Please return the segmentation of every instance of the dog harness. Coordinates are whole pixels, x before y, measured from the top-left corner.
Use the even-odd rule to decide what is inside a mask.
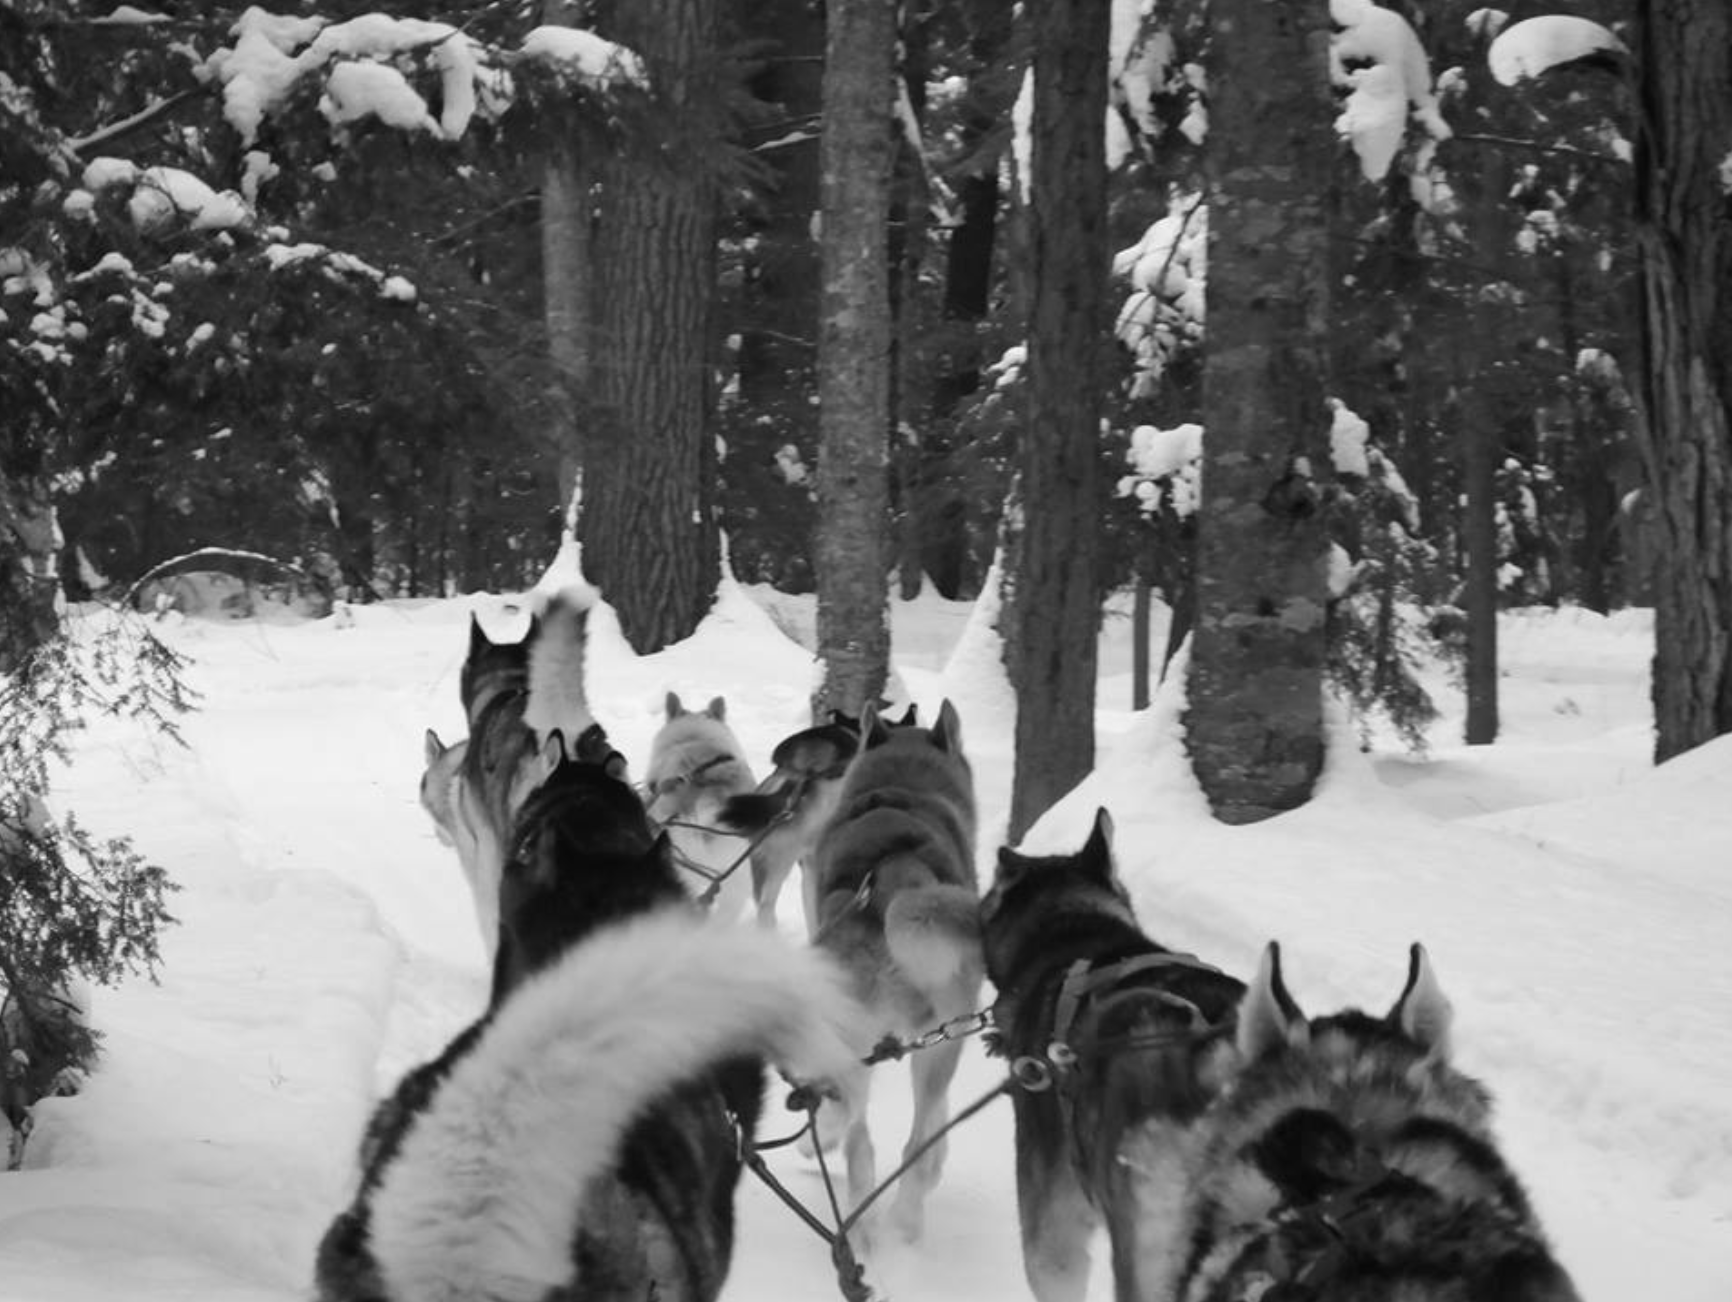
[[[1026,1054],[1013,1060],[1011,1070],[1020,1088],[1038,1093],[1071,1076],[1080,1057],[1072,1034],[1080,1011],[1088,1001],[1096,1000],[1095,1018],[1119,999],[1152,999],[1186,1013],[1191,1024],[1186,1036],[1199,1037],[1211,1030],[1208,1019],[1194,1002],[1167,991],[1145,987],[1126,990],[1115,989],[1134,975],[1164,967],[1181,967],[1216,973],[1220,970],[1188,953],[1166,951],[1137,955],[1098,967],[1088,958],[1076,960],[1066,971],[1055,1007],[1052,1037],[1041,1058]],[[1170,1038],[1143,1032],[1105,1038],[1093,1037],[1081,1048],[1092,1053],[1152,1046]]]

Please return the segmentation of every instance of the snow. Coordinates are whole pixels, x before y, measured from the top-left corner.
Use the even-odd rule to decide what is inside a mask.
[[[1490,748],[1458,745],[1464,707],[1442,670],[1427,684],[1444,709],[1427,758],[1355,747],[1349,721],[1335,717],[1329,770],[1309,806],[1261,825],[1228,828],[1212,821],[1184,759],[1182,675],[1171,673],[1148,711],[1131,712],[1127,603],[1111,602],[1102,630],[1099,769],[1029,833],[1032,851],[1079,845],[1099,804],[1113,810],[1119,863],[1150,932],[1244,974],[1270,936],[1282,940],[1292,991],[1311,1012],[1349,1001],[1383,1009],[1400,988],[1408,941],[1423,938],[1456,1011],[1457,1058],[1499,1098],[1499,1136],[1587,1301],[1724,1302],[1732,1287],[1732,1102],[1732,971],[1723,960],[1732,900],[1732,737],[1654,768],[1646,678],[1654,638],[1649,612],[1512,611],[1501,622],[1503,736]],[[373,1100],[479,1010],[487,981],[465,885],[416,801],[423,729],[462,735],[456,683],[472,610],[497,638],[520,634],[528,617],[518,598],[478,597],[348,608],[346,621],[204,623],[170,617],[155,628],[188,655],[203,709],[185,721],[186,751],[98,721],[56,794],[100,835],[128,833],[180,883],[159,986],[138,980],[92,998],[107,1055],[81,1095],[42,1103],[23,1172],[0,1176],[0,1288],[10,1302],[98,1302],[124,1277],[132,1302],[287,1302],[306,1298],[316,1238],[352,1189],[354,1140]],[[651,657],[633,655],[604,606],[592,622],[590,698],[617,743],[641,770],[666,692],[727,698],[729,721],[760,768],[776,740],[803,724],[815,662],[782,628],[810,629],[812,601],[730,586],[694,638]],[[1017,1244],[1009,1106],[999,1101],[955,1132],[923,1245],[888,1244],[866,1264],[870,1284],[898,1302],[985,1302],[1026,1296]],[[925,595],[892,610],[898,678],[927,715],[947,693],[957,701],[981,799],[981,871],[987,874],[1008,813],[1013,707],[996,660],[991,612]],[[724,1299],[790,1301],[836,1296],[825,1248],[750,1177],[741,1184],[738,1250]],[[909,1112],[904,1067],[890,1066],[874,1095],[880,1146],[898,1146]],[[959,1110],[1000,1079],[976,1041],[968,1046],[952,1099]],[[810,1206],[822,1199],[814,1167],[783,1150],[771,1165]],[[773,1094],[764,1135],[792,1130]],[[1098,1253],[1090,1302],[1112,1295]],[[798,890],[787,890],[782,925],[797,930]]]
[[[1552,68],[1599,52],[1628,53],[1628,47],[1613,33],[1596,22],[1572,15],[1546,15],[1521,21],[1500,31],[1488,51],[1489,68],[1500,84],[1512,85],[1521,80],[1539,76]]]
[[[1339,399],[1329,398],[1328,404],[1332,411],[1332,421],[1329,433],[1332,464],[1337,474],[1351,474],[1366,478],[1369,474],[1369,465],[1366,448],[1369,432],[1367,423]]]
[[[1439,113],[1426,50],[1405,18],[1368,0],[1330,0],[1331,19],[1340,27],[1330,46],[1331,79],[1350,90],[1335,124],[1338,133],[1351,141],[1367,180],[1378,180],[1386,175],[1405,134],[1409,106],[1432,140],[1448,139],[1452,132]],[[1368,66],[1347,69],[1348,63],[1362,63]]]
[[[405,130],[423,129],[437,135],[440,129],[420,95],[411,88],[402,73],[387,65],[368,62],[342,62],[330,71],[319,107],[322,114],[336,126],[375,117],[385,125]]]
[[[166,166],[152,166],[140,172],[128,204],[129,213],[136,228],[147,233],[159,229],[177,217],[187,218],[191,230],[224,230],[246,225],[253,220],[252,211],[245,201],[233,191],[217,191],[200,178],[184,169]]]
[[[523,39],[521,51],[524,56],[562,69],[595,86],[622,83],[647,86],[647,74],[641,59],[635,52],[584,29],[552,25],[533,28]]]

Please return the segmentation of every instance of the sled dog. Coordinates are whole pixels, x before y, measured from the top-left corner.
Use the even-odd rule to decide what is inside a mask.
[[[1309,1020],[1283,985],[1279,947],[1271,942],[1237,1016],[1237,1066],[1198,1128],[1189,1154],[1158,1136],[1130,1159],[1147,1196],[1145,1214],[1158,1221],[1176,1218],[1179,1232],[1151,1244],[1150,1274],[1168,1282],[1148,1296],[1183,1302],[1233,1302],[1248,1297],[1315,1298],[1338,1302],[1579,1302],[1570,1277],[1554,1258],[1518,1178],[1500,1156],[1491,1133],[1489,1092],[1449,1062],[1451,1010],[1421,945],[1412,946],[1406,987],[1381,1019],[1352,1009]]]
[[[1164,1229],[1141,1219],[1121,1147],[1127,1135],[1152,1122],[1179,1132],[1195,1125],[1232,1060],[1232,1024],[1245,985],[1192,957],[1166,948],[1143,933],[1113,863],[1111,815],[1101,808],[1087,842],[1075,853],[1034,858],[1004,847],[980,911],[986,971],[996,990],[994,1051],[1010,1059],[1022,1088],[1013,1089],[1017,1190],[1025,1273],[1037,1302],[1083,1302],[1090,1266],[1090,1238],[1103,1220],[1109,1235],[1116,1302],[1143,1302],[1151,1296],[1138,1275],[1138,1240]]]
[[[946,700],[934,728],[887,728],[870,708],[862,718],[858,753],[843,778],[833,814],[822,830],[809,862],[815,948],[834,957],[849,974],[872,1036],[909,1037],[975,1010],[983,977],[975,864],[976,812],[970,765],[964,755],[957,712]],[[840,1099],[823,1103],[818,1115],[821,1143],[843,1142],[849,1196],[856,1207],[875,1184],[875,1158],[866,1115],[870,1067],[858,1063],[839,1083]],[[915,1106],[905,1156],[940,1129],[948,1118],[948,1088],[960,1057],[961,1041],[947,1040],[910,1056]],[[897,1183],[890,1215],[893,1227],[907,1239],[920,1237],[924,1199],[939,1178],[946,1148],[942,1138]]]
[[[585,696],[584,663],[590,590],[574,586],[555,595],[541,613],[532,617],[528,633],[517,643],[494,643],[472,615],[469,646],[460,678],[460,695],[470,730],[468,739],[435,756],[429,736],[422,798],[431,811],[438,801],[437,772],[450,763],[450,752],[462,749],[448,789],[452,840],[474,899],[485,948],[490,960],[496,951],[499,884],[514,816],[540,777],[538,749],[555,726],[567,737],[577,737],[593,724]]]
[[[690,874],[688,882],[702,899],[725,873],[711,898],[710,911],[718,921],[733,922],[740,917],[752,895],[751,871],[738,862],[746,857],[749,842],[741,835],[712,830],[723,826],[719,811],[730,798],[751,791],[755,782],[741,745],[726,721],[725,699],[716,696],[703,711],[688,711],[676,693],[668,692],[665,703],[666,720],[653,739],[645,773],[646,804],[651,821],[666,828],[676,862]]]
[[[592,727],[569,758],[556,730],[537,761],[551,770],[518,815],[502,884],[500,948],[490,1009],[433,1061],[411,1072],[376,1112],[362,1145],[360,1191],[326,1231],[315,1273],[321,1302],[574,1302],[578,1298],[623,1302],[709,1302],[721,1289],[732,1256],[734,1190],[761,1105],[765,1057],[810,1080],[833,1076],[858,1053],[844,1035],[858,1017],[832,964],[758,929],[706,926],[604,738]]]
[[[433,822],[436,835],[443,844],[457,848],[459,831],[456,821],[457,787],[468,742],[464,738],[447,746],[430,727],[424,734],[424,770],[419,789],[420,803]]]
[[[795,863],[806,861],[836,806],[843,775],[861,747],[859,719],[833,710],[830,722],[796,732],[779,743],[771,755],[773,769],[754,792],[732,798],[720,810],[722,825],[762,832],[751,853],[752,886],[760,924],[773,927],[778,897]],[[815,929],[809,874],[805,876],[804,909],[809,935]],[[912,704],[896,727],[913,726],[918,720]]]

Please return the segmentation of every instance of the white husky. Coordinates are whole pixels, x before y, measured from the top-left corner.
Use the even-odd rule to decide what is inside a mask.
[[[666,721],[653,740],[644,782],[648,816],[667,830],[677,862],[689,871],[692,893],[702,897],[717,878],[726,873],[710,905],[715,921],[737,921],[752,899],[752,873],[745,859],[750,844],[744,836],[717,831],[721,807],[729,798],[752,790],[756,783],[739,741],[726,722],[725,700],[716,696],[703,711],[688,711],[674,692],[666,694]]]

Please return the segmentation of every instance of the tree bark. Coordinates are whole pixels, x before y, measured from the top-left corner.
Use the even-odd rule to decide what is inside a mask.
[[[590,388],[590,342],[592,333],[594,169],[574,134],[568,132],[549,139],[543,164],[540,200],[540,244],[542,264],[543,318],[556,389],[552,446],[559,447],[558,479],[561,501],[568,511],[577,502],[585,453],[579,410]],[[541,22],[552,25],[580,26],[584,13],[572,0],[543,0]]]
[[[1466,661],[1464,669],[1466,705],[1464,740],[1467,745],[1487,745],[1496,741],[1499,724],[1497,621],[1499,604],[1499,565],[1496,514],[1497,497],[1496,474],[1499,442],[1493,405],[1476,387],[1476,378],[1471,372],[1464,376],[1456,408],[1461,424],[1458,435],[1462,452],[1464,505],[1462,531],[1465,554],[1462,602],[1466,626]]]
[[[60,534],[47,481],[31,469],[0,464],[0,675],[12,672],[37,648],[51,639],[58,630],[58,566]]]
[[[1011,608],[1012,675],[1018,706],[1009,834],[1012,841],[1092,769],[1100,586],[1097,560],[1099,429],[1104,403],[1102,352],[1110,317],[1106,302],[1110,262],[1103,130],[1110,0],[1043,0],[1035,7],[1032,154],[1029,224],[1032,271],[1027,419],[1019,459],[1025,515]]]
[[[1732,151],[1732,10],[1719,0],[1643,0],[1638,7],[1636,62],[1639,110],[1635,153],[1642,355],[1636,390],[1644,470],[1661,556],[1655,570],[1656,648],[1652,685],[1658,762],[1732,731],[1732,205],[1728,204],[1725,160]]]
[[[716,186],[698,137],[668,140],[652,155],[611,156],[604,165],[597,250],[598,328],[591,357],[598,408],[589,426],[580,529],[585,570],[616,609],[624,636],[638,653],[652,652],[691,635],[713,602],[719,577],[719,544],[713,510],[715,453],[709,434],[708,323],[712,298]],[[717,0],[634,0],[617,5],[608,34],[645,57],[661,120],[700,132],[721,113],[708,84],[717,44]]]
[[[1312,471],[1324,463],[1328,271],[1327,208],[1334,145],[1327,76],[1328,17],[1323,0],[1215,0],[1211,10],[1211,185],[1203,497],[1199,519],[1196,626],[1189,675],[1188,734],[1193,767],[1218,819],[1249,823],[1307,801],[1323,764],[1322,681],[1325,663],[1325,528]]]
[[[822,290],[819,343],[820,442],[817,539],[817,635],[824,676],[814,699],[815,718],[834,708],[854,713],[877,698],[886,681],[888,662],[888,482],[890,324],[886,230],[894,140],[891,131],[896,7],[892,0],[835,0],[829,5],[821,157],[821,232]]]

